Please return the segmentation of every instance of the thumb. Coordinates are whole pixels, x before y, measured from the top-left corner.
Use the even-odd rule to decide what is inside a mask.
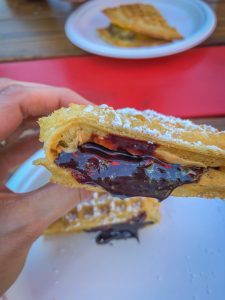
[[[33,192],[27,193],[23,195],[26,197],[26,202],[29,207],[29,210],[31,214],[31,219],[37,230],[43,232],[43,230],[59,218],[63,216],[71,210],[76,205],[82,201],[87,201],[91,199],[92,195],[93,194],[83,189],[78,189],[66,188],[62,186],[54,184],[50,184]]]
[[[24,194],[16,194],[7,190],[0,192],[0,268],[5,271],[0,272],[0,294],[3,292],[14,282],[21,271],[25,262],[26,257],[31,245],[43,232],[46,227],[73,208],[77,204],[83,200],[89,200],[92,194],[80,189],[70,189],[55,185],[49,185],[36,191]]]

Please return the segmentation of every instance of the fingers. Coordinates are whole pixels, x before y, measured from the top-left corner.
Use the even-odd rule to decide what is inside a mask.
[[[16,168],[33,154],[39,149],[41,148],[41,144],[38,139],[38,132],[31,134],[33,135],[25,136],[12,143],[7,144],[3,149],[0,149],[0,182],[2,183],[6,182],[10,175],[14,172],[15,168]]]
[[[20,86],[34,88],[47,88],[47,89],[51,88],[65,90],[63,91],[67,92],[67,95],[72,97],[72,98],[76,97],[76,99],[73,99],[72,103],[75,100],[80,101],[82,102],[78,104],[90,104],[90,102],[80,95],[74,91],[68,88],[63,87],[59,87],[51,86],[44,84],[30,82],[18,81],[7,78],[0,78],[0,92],[1,90],[3,94],[6,94],[11,92],[10,90],[15,88],[15,86]]]
[[[63,106],[67,106],[71,103],[86,104],[91,104],[78,94],[69,89],[65,88],[52,87],[46,85],[20,82],[4,79],[0,80],[0,81],[0,118],[1,122],[0,131],[0,140],[4,140],[21,124],[23,120],[29,117],[36,117],[46,115],[59,108]]]
[[[71,210],[75,206],[82,201],[87,201],[91,199],[92,193],[88,192],[83,189],[78,189],[66,188],[62,186],[50,184],[33,192],[18,194],[5,191],[0,192],[0,214],[1,224],[6,224],[6,228],[0,227],[0,236],[3,229],[5,235],[10,232],[12,233],[23,232],[23,236],[18,236],[21,242],[31,242],[38,238],[48,226]]]
[[[66,188],[62,186],[49,184],[49,185],[36,191],[30,193],[24,194],[26,204],[29,208],[30,213],[31,217],[30,217],[32,225],[36,232],[35,233],[36,235],[40,235],[44,229],[59,218],[63,216],[72,209],[76,205],[82,201],[87,201],[91,199],[92,193],[89,192],[83,189],[78,189]]]
[[[42,146],[38,139],[39,135],[39,130],[37,122],[32,119],[28,118],[23,122],[21,126],[19,126],[17,130],[13,132],[7,140],[6,145],[2,148],[0,148],[0,191],[4,185],[9,178],[14,172],[16,168],[33,154],[42,147]]]
[[[21,125],[8,137],[7,138],[7,145],[11,144],[15,142],[20,138],[26,135],[30,135],[34,133],[37,133],[39,136],[39,126],[37,122],[37,118],[30,118],[32,117],[25,119]]]

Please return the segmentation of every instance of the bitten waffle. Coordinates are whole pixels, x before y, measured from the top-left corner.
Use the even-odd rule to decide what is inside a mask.
[[[92,191],[103,192],[107,191],[114,195],[123,195],[127,197],[140,196],[146,196],[163,200],[171,193],[176,196],[192,196],[212,198],[216,197],[225,198],[225,132],[206,125],[196,125],[190,121],[172,117],[168,117],[150,110],[140,111],[128,108],[116,110],[106,105],[96,106],[73,105],[68,108],[61,108],[48,117],[44,117],[39,120],[40,128],[40,140],[44,143],[46,157],[35,162],[49,169],[52,174],[51,181],[70,187],[82,187]]]

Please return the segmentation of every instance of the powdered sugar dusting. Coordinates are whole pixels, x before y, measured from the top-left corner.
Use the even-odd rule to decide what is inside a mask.
[[[186,120],[171,116],[166,116],[153,110],[149,110],[139,111],[133,108],[124,108],[116,110],[105,104],[103,104],[98,107],[102,109],[100,115],[95,106],[89,105],[84,109],[84,112],[90,112],[99,119],[99,123],[105,124],[110,118],[112,126],[132,131],[135,133],[140,133],[149,136],[149,142],[153,142],[157,139],[163,142],[169,142],[175,144],[181,144],[189,148],[191,147],[197,149],[203,148],[206,151],[216,151],[224,154],[225,150],[223,144],[223,139],[225,131],[219,131],[211,126],[207,125],[198,125],[189,120]],[[211,145],[211,134],[215,134],[215,145]],[[195,132],[198,133],[195,139]],[[199,135],[199,141],[197,138]]]
[[[117,110],[117,113],[130,116],[128,122],[124,120],[123,128],[129,128],[131,127],[132,131],[144,134],[149,134],[153,138],[161,139],[163,141],[167,141],[185,145],[190,146],[190,144],[195,148],[204,147],[204,149],[218,152],[225,153],[224,149],[214,145],[208,145],[204,141],[205,139],[209,139],[210,134],[224,134],[225,130],[220,132],[215,128],[209,125],[198,125],[194,123],[190,120],[186,120],[176,117],[163,115],[153,110],[149,110],[139,111],[133,108],[123,108]],[[143,116],[146,120],[146,125],[137,126],[129,126],[129,120],[133,121],[137,120],[137,116]],[[196,130],[201,133],[200,141],[190,141],[190,135],[194,136]],[[182,138],[183,134],[186,134],[187,140]],[[155,128],[155,122],[157,122],[157,128]]]
[[[105,116],[103,115],[102,114],[99,118],[99,122],[101,123],[105,123]]]
[[[199,128],[205,129],[212,132],[218,132],[218,130],[217,129],[212,127],[213,126],[205,125],[197,125],[192,122],[192,121],[171,116],[167,116],[156,112],[152,110],[145,110],[141,113],[150,120],[152,119],[150,118],[155,118],[159,120],[165,126],[171,126],[171,124],[176,125],[180,126],[179,127],[174,129],[176,132],[176,130],[180,130],[181,131],[182,129],[187,130],[199,130]]]
[[[96,219],[101,218],[101,225],[105,224],[116,223],[120,223],[125,221],[129,218],[135,215],[142,210],[142,201],[141,199],[133,201],[132,199],[128,198],[122,200],[118,198],[114,197],[109,194],[103,194],[101,195],[95,191],[91,200],[79,203],[75,208],[77,212],[74,215],[73,211],[69,212],[64,218],[70,225],[76,227],[80,226],[80,222],[79,213],[87,220],[92,221]]]
[[[102,104],[98,106],[101,108],[111,108],[106,104]]]
[[[131,127],[131,124],[129,120],[127,119],[126,119],[123,125],[123,128],[128,129],[132,128]]]
[[[133,108],[128,108],[130,107],[126,108],[118,109],[117,112],[124,114],[135,115],[133,116],[139,115],[143,112],[141,112]]]
[[[115,113],[115,116],[113,122],[112,120],[112,125],[115,126],[122,126],[123,124],[119,114],[117,113]]]
[[[212,132],[218,132],[218,130],[208,125],[197,125],[193,123],[193,122],[189,120],[185,120],[177,117],[163,115],[153,110],[149,110],[139,111],[133,108],[121,108],[123,109],[119,109],[116,111],[122,114],[135,116],[140,115],[147,118],[149,122],[153,119],[158,119],[164,125],[171,126],[171,124],[180,126],[182,127],[177,129],[182,130],[180,129],[185,128],[185,130],[190,129],[194,130],[200,128],[208,130]]]
[[[214,145],[208,145],[208,149],[215,150],[215,151],[219,151],[222,150],[218,147]]]
[[[84,112],[89,112],[93,111],[94,107],[93,105],[89,105],[85,107],[87,108],[84,109]]]

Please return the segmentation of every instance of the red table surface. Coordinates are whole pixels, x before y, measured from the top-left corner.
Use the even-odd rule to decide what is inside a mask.
[[[124,60],[107,58],[95,56],[70,57],[54,59],[7,63],[0,64],[0,76],[13,78],[18,80],[38,82],[60,86],[65,86],[73,89],[88,99],[98,104],[105,103],[116,108],[123,107],[134,107],[140,109],[144,109],[149,108],[166,114],[187,117],[218,116],[225,115],[225,46],[213,47],[198,48],[179,54],[167,57],[155,59],[135,60]]]

